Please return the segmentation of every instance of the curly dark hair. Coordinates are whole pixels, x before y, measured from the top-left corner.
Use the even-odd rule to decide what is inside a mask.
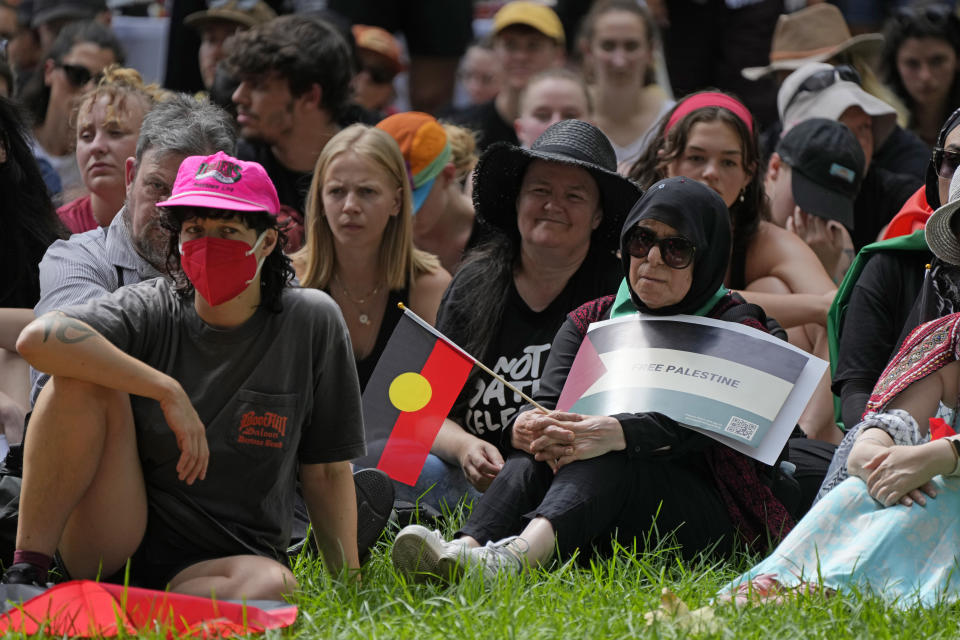
[[[339,121],[350,97],[350,84],[354,71],[354,61],[347,43],[335,27],[317,17],[302,15],[283,16],[231,37],[227,46],[231,52],[224,61],[226,72],[240,80],[275,73],[287,80],[291,94],[297,98],[309,90],[315,83],[322,89],[322,105],[334,121]]]
[[[0,307],[34,307],[40,297],[39,263],[49,245],[59,238],[66,238],[69,234],[58,217],[47,190],[39,167],[30,148],[31,135],[25,124],[24,116],[12,101],[0,97],[0,142],[5,158],[0,164],[0,191],[3,195],[3,204],[0,209],[3,233],[0,237],[0,272],[3,276],[0,286]]]
[[[759,227],[760,220],[770,220],[769,203],[763,188],[761,159],[757,136],[751,133],[744,122],[729,110],[715,106],[702,107],[684,116],[665,134],[665,128],[675,110],[695,93],[678,100],[674,108],[662,117],[652,141],[631,168],[628,177],[636,181],[645,190],[658,181],[667,177],[665,168],[683,153],[691,130],[696,123],[719,121],[726,123],[735,130],[742,144],[742,164],[754,174],[741,197],[729,207],[733,231],[731,285],[735,288],[743,288],[746,282],[738,282],[744,275],[735,273],[735,266],[743,264],[749,244]],[[725,93],[714,88],[706,92]]]
[[[897,59],[901,47],[908,38],[931,38],[944,41],[952,47],[958,60],[957,71],[952,83],[945,115],[960,105],[960,83],[957,76],[960,75],[960,21],[949,5],[934,3],[925,3],[899,9],[886,23],[884,29],[884,46],[880,61],[880,69],[883,80],[912,111],[915,102],[906,89],[898,70]]]
[[[186,297],[193,293],[194,287],[180,267],[179,237],[183,222],[194,218],[220,220],[236,219],[260,234],[269,229],[275,229],[278,234],[278,241],[274,249],[266,258],[260,271],[261,285],[261,299],[260,306],[274,313],[282,312],[281,296],[283,290],[294,279],[294,270],[291,262],[283,250],[287,240],[286,235],[277,222],[276,218],[263,212],[233,212],[210,208],[186,206],[164,207],[160,220],[161,226],[169,232],[169,240],[166,270],[176,284],[176,290],[181,297]]]

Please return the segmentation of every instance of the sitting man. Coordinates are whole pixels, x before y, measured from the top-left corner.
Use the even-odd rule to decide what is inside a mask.
[[[19,336],[18,349],[28,363],[52,376],[37,400],[26,438],[23,488],[14,562],[2,579],[9,583],[43,583],[55,552],[64,572],[79,579],[113,575],[129,563],[135,585],[227,599],[279,599],[298,587],[285,559],[298,474],[318,542],[329,570],[358,568],[355,495],[349,460],[365,453],[360,396],[348,333],[337,305],[323,292],[288,287],[294,271],[282,250],[286,239],[276,220],[281,205],[263,167],[220,154],[188,157],[180,167],[171,197],[157,205],[166,208],[164,223],[171,233],[167,262],[174,280],[157,278],[37,319]]]
[[[34,310],[37,316],[62,307],[84,303],[114,291],[122,286],[161,276],[167,255],[168,235],[160,226],[160,212],[154,205],[170,193],[180,165],[188,155],[211,155],[217,151],[234,152],[236,145],[236,134],[228,114],[218,107],[184,94],[175,94],[172,98],[156,106],[145,116],[136,146],[135,157],[127,159],[125,171],[126,185],[126,201],[109,226],[95,229],[51,244],[40,264],[40,299]],[[48,376],[34,370],[31,402],[35,401]]]
[[[863,90],[858,72],[848,65],[833,66],[822,63],[810,62],[790,74],[780,87],[777,103],[784,132],[809,118],[824,118],[840,122],[848,127],[860,143],[865,159],[864,175],[854,207],[854,223],[852,231],[852,240],[856,251],[877,240],[882,230],[921,184],[921,180],[913,175],[896,173],[883,169],[872,162],[875,150],[882,147],[896,127],[896,111],[890,106]]]
[[[791,129],[782,137],[770,159],[763,186],[771,204],[771,222],[795,233],[813,249],[828,274],[837,282],[841,281],[853,258],[853,247],[851,232],[854,228],[854,206],[865,171],[865,159],[862,149],[853,133],[844,124],[822,118],[814,118],[804,121]]]

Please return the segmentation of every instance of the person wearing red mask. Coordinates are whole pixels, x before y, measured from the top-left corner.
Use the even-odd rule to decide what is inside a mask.
[[[356,500],[349,460],[365,453],[359,388],[346,326],[335,302],[321,291],[288,287],[293,271],[282,249],[286,238],[276,219],[281,205],[264,167],[219,153],[210,157],[192,156],[182,161],[171,196],[160,204],[172,236],[168,261],[172,279],[159,278],[128,286],[102,298],[41,316],[22,332],[17,348],[33,366],[53,376],[38,398],[27,432],[17,551],[2,580],[9,583],[44,583],[52,557],[70,578],[122,575],[128,562],[132,584],[221,599],[280,599],[298,587],[285,559],[296,481],[300,479],[319,547],[330,570],[358,568]]]

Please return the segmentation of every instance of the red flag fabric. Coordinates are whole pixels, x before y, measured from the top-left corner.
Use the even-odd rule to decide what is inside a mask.
[[[405,309],[364,391],[363,398],[363,412],[368,441],[387,438],[386,444],[377,466],[395,480],[412,486],[416,483],[439,429],[464,385],[473,365],[473,359],[413,313]]]
[[[261,632],[267,629],[287,627],[297,619],[297,608],[289,604],[267,610],[247,605],[179,594],[83,580],[76,580],[57,585],[0,616],[0,633],[38,634],[80,637],[111,637],[148,631],[165,631],[167,636],[226,637]]]
[[[929,418],[929,429],[932,441],[933,440],[956,435],[956,431],[942,419],[938,418]]]

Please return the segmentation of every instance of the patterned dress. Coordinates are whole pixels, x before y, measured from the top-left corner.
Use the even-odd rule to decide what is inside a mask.
[[[847,478],[825,494],[800,521],[769,557],[729,584],[721,593],[726,593],[760,576],[771,576],[781,585],[789,588],[811,583],[835,590],[854,587],[875,592],[892,606],[903,608],[960,600],[960,477],[935,476],[931,481],[937,490],[936,499],[928,499],[926,505],[883,507],[868,494],[866,484],[857,477]],[[873,415],[910,384],[958,359],[960,344],[960,314],[952,314],[920,326],[904,341],[904,345],[885,370],[873,392],[866,409]],[[913,435],[916,442],[922,442],[926,433]],[[882,414],[894,418],[902,411]]]

